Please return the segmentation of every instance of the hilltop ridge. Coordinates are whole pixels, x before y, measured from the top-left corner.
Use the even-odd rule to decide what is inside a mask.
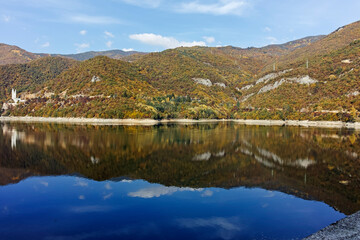
[[[9,64],[13,64],[24,63],[40,58],[40,56],[33,53],[28,52],[16,46],[0,43],[0,65]]]
[[[0,67],[0,85],[4,87],[0,95],[0,103],[9,103],[12,88],[17,89],[27,102],[11,108],[3,109],[2,114],[19,116],[74,117],[127,118],[182,118],[275,119],[349,121],[357,121],[360,109],[360,88],[358,83],[360,75],[360,22],[356,22],[338,29],[326,36],[308,37],[278,45],[271,45],[261,48],[250,48],[244,49],[230,46],[214,48],[210,47],[184,47],[146,54],[130,52],[109,51],[100,53],[92,52],[76,56],[81,60],[93,55],[101,55],[90,59],[78,61],[62,56],[41,58],[25,64],[4,65]]]
[[[42,53],[38,55],[43,56],[55,56],[64,57],[80,61],[88,60],[97,56],[106,56],[113,59],[133,60],[143,55],[145,55],[148,53],[133,51],[126,51],[120,50],[114,49],[116,50],[100,51],[92,51],[74,54],[46,54]]]

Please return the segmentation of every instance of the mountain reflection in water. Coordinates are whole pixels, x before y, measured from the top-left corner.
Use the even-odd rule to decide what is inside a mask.
[[[349,130],[288,127],[253,127],[232,124],[169,125],[161,126],[80,126],[41,124],[3,124],[0,133],[0,171],[3,173],[0,178],[0,184],[4,185],[17,182],[29,176],[77,174],[94,180],[101,181],[125,177],[133,179],[141,179],[169,186],[197,188],[211,187],[230,188],[241,186],[262,188],[276,190],[295,195],[305,199],[312,199],[323,201],[346,214],[351,214],[360,209],[360,166],[359,162],[360,146],[358,141],[359,133]]]
[[[82,126],[47,124],[26,124],[2,123],[0,134],[0,185],[2,214],[7,214],[8,203],[15,201],[6,193],[17,186],[24,194],[25,199],[37,198],[28,190],[42,187],[59,186],[60,191],[51,190],[53,196],[66,199],[66,192],[78,187],[90,187],[95,190],[102,183],[100,200],[116,201],[116,191],[122,191],[123,196],[133,199],[161,199],[161,197],[179,196],[185,199],[193,199],[191,207],[206,199],[221,197],[212,204],[222,203],[227,195],[230,200],[246,194],[257,199],[256,194],[261,192],[261,196],[277,196],[276,203],[290,213],[294,209],[290,208],[291,196],[323,202],[344,214],[352,214],[360,209],[360,157],[359,133],[353,130],[288,127],[270,127],[244,126],[230,123],[212,124],[137,126]],[[244,231],[237,216],[218,216],[203,217],[183,216],[175,220],[177,226],[194,232],[194,225],[198,228],[214,227],[223,239],[231,239]],[[112,205],[100,205],[95,201],[89,205],[73,207],[70,211],[78,213],[88,213],[111,212]],[[325,220],[313,229],[317,229],[338,219],[341,215],[328,215],[320,213],[326,208],[320,207],[319,213]],[[96,193],[90,191],[75,193],[77,201],[90,199],[88,195]],[[243,207],[255,212],[259,210],[250,204],[256,200],[249,200]],[[268,207],[269,202],[260,202],[261,209]],[[236,197],[226,191],[231,188],[232,193],[242,192]],[[39,194],[37,201],[45,201]],[[311,200],[303,204],[317,204]],[[284,234],[283,239],[294,236]],[[119,184],[116,190],[112,184]],[[174,202],[169,200],[164,206]],[[126,201],[122,198],[116,202]]]

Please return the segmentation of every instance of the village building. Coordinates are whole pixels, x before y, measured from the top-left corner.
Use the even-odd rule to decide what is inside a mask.
[[[14,102],[7,102],[3,104],[2,109],[3,110],[7,110],[13,106],[16,106],[18,103],[22,103],[26,101],[21,99],[22,98],[17,98],[17,93],[15,89],[12,89],[12,101]]]

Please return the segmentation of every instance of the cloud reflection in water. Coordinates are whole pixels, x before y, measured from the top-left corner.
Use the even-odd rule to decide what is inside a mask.
[[[166,195],[171,195],[176,192],[181,192],[188,191],[192,192],[197,191],[199,192],[204,190],[202,189],[198,189],[186,187],[185,188],[179,187],[172,187],[160,186],[156,186],[154,187],[144,188],[137,191],[128,193],[128,196],[132,197],[147,198],[151,198],[158,197]]]

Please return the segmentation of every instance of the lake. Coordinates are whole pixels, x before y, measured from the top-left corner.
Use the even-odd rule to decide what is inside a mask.
[[[95,126],[44,124],[1,123],[0,136],[0,239],[88,240],[93,239],[301,239],[342,218],[360,210],[360,132],[348,129],[327,129],[292,127],[245,126],[232,123],[202,124],[176,124],[149,126]]]

